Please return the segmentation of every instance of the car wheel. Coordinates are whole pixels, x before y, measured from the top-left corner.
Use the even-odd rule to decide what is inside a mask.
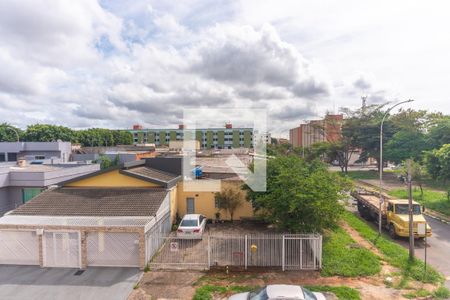
[[[392,224],[390,224],[389,227],[389,234],[392,239],[397,239],[398,237],[397,233],[396,235],[395,226]]]

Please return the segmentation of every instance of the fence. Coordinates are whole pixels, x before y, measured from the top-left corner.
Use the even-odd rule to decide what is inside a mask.
[[[249,267],[280,267],[284,270],[319,270],[322,265],[322,236],[318,235],[280,234],[239,234],[237,235],[204,235],[202,239],[181,239],[173,236],[153,238],[161,247],[149,263],[152,268],[163,269],[177,269],[181,268],[198,269],[208,269],[212,267],[223,267],[228,266],[241,267],[245,269]]]

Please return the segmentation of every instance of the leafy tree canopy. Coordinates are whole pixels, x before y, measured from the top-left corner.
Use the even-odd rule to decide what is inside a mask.
[[[429,149],[426,139],[425,134],[419,131],[404,130],[396,133],[394,135],[388,142],[384,147],[384,153],[386,160],[399,164],[403,161],[410,158],[416,160],[420,160],[422,156],[422,152]]]
[[[305,232],[303,233],[317,232],[335,226],[343,209],[337,201],[343,197],[343,190],[348,189],[349,185],[347,180],[335,173],[329,172],[324,164],[318,161],[308,162],[295,155],[277,157],[268,161],[267,166],[267,192],[254,192],[247,186],[242,187],[247,191],[247,197],[255,209],[265,220],[274,224],[280,229],[294,233]]]
[[[0,142],[16,142],[17,140],[17,135],[19,135],[19,139],[21,139],[22,133],[23,135],[22,130],[7,123],[4,123],[0,124]]]

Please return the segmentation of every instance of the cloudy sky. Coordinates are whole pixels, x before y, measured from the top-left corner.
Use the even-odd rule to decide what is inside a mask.
[[[207,0],[203,1],[96,0],[1,0],[0,8],[0,122],[7,122],[21,127],[38,122],[64,125],[79,128],[93,127],[128,128],[136,122],[152,128],[178,125],[185,109],[208,108],[254,108],[267,110],[270,130],[277,135],[287,135],[287,129],[305,120],[346,107],[360,106],[360,96],[367,93],[369,104],[413,98],[417,101],[411,107],[450,113],[449,73],[450,67],[450,27],[449,8],[445,1],[376,1],[369,4],[365,1],[264,1],[260,0],[230,1]],[[247,120],[240,120],[236,119],[218,120],[218,126],[228,120],[244,126]]]

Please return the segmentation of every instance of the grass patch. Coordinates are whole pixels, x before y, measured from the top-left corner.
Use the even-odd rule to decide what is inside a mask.
[[[368,170],[366,171],[348,171],[347,176],[352,179],[377,179],[379,178],[379,174],[378,171],[374,170]]]
[[[392,241],[389,237],[383,235],[379,237],[377,232],[362,220],[353,214],[345,210],[343,216],[349,225],[359,232],[359,234],[367,240],[372,242],[383,254],[386,261],[393,266],[401,269],[403,275],[405,279],[409,278],[426,283],[441,283],[444,281],[444,277],[431,266],[427,266],[427,271],[425,275],[424,270],[424,263],[422,260],[416,259],[410,263],[408,252],[406,249]]]
[[[439,212],[448,216],[450,216],[450,201],[448,201],[446,192],[436,191],[424,189],[424,194],[422,199],[420,189],[414,186],[413,191],[413,199],[426,207]],[[401,189],[395,189],[390,191],[389,194],[391,196],[402,199],[407,199],[408,195],[406,189],[399,188]]]
[[[444,180],[437,180],[430,178],[425,178],[423,181],[424,185],[430,188],[439,190],[444,191],[446,192],[450,186],[449,182],[445,182]]]
[[[442,286],[440,287],[434,291],[433,295],[435,299],[449,299],[450,297],[450,292],[446,287]]]
[[[335,294],[338,298],[338,299],[349,300],[361,300],[360,292],[355,289],[344,286],[328,286],[318,285],[314,285],[312,286],[305,286],[305,288],[315,292],[331,292]]]
[[[245,292],[253,291],[257,289],[257,287],[249,286],[225,286],[209,285],[205,285],[203,286],[198,288],[195,293],[193,297],[193,300],[210,300],[212,299],[214,294],[219,294],[223,296],[230,294],[240,293]]]
[[[323,268],[321,272],[322,276],[332,276],[337,275],[349,277],[365,276],[372,275],[379,273],[381,269],[380,261],[378,257],[369,250],[359,246],[350,236],[347,232],[341,228],[337,228],[333,231],[328,232],[325,236],[323,248]]]

